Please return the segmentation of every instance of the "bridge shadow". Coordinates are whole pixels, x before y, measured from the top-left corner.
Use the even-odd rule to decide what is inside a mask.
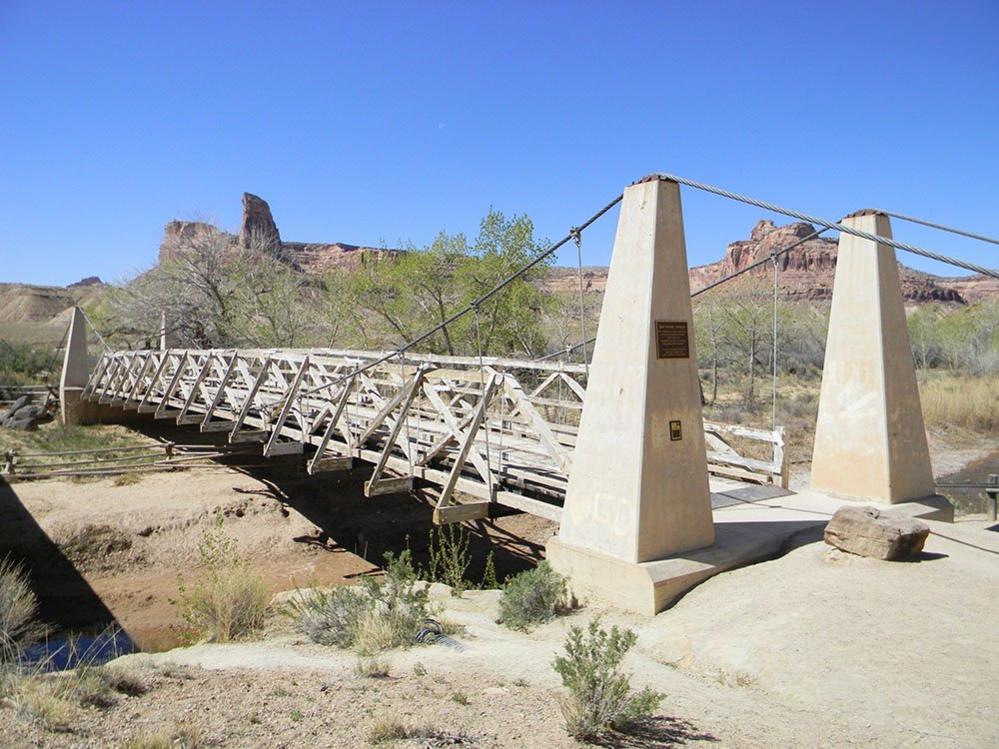
[[[366,497],[363,488],[373,469],[372,464],[356,461],[353,470],[308,475],[304,469],[306,457],[297,455],[263,458],[257,453],[249,456],[232,456],[217,461],[247,474],[265,486],[256,493],[270,497],[284,508],[302,515],[320,530],[310,535],[294,538],[297,542],[334,553],[351,552],[372,563],[372,573],[379,570],[386,553],[410,549],[417,565],[428,565],[434,499],[424,487],[417,486],[412,492]],[[471,560],[466,575],[471,580],[480,580],[490,551],[499,579],[532,567],[544,558],[544,542],[556,526],[540,519],[521,516],[472,521],[464,524],[469,533],[468,552]],[[132,425],[148,437],[182,444],[225,445],[225,435],[218,433],[202,433],[190,427],[179,426],[168,420],[145,420]],[[498,507],[499,512],[509,515],[511,511]]]
[[[244,471],[266,486],[266,492],[276,500],[303,516],[319,529],[315,534],[294,538],[297,542],[332,551],[349,551],[372,563],[374,572],[382,563],[386,552],[397,553],[409,548],[417,566],[427,566],[430,558],[431,530],[437,534],[442,530],[432,523],[434,498],[418,485],[412,492],[366,497],[363,488],[373,468],[364,464],[351,470],[332,474],[309,476],[295,463],[281,468],[249,468]],[[491,551],[498,579],[534,566],[543,558],[544,543],[512,531],[502,517],[465,523],[468,534],[468,580],[479,581],[485,570],[486,560]]]
[[[76,567],[38,523],[20,499],[13,486],[0,479],[0,558],[7,558],[22,565],[29,575],[32,588],[38,598],[40,618],[55,632],[78,630],[122,629],[114,615]]]

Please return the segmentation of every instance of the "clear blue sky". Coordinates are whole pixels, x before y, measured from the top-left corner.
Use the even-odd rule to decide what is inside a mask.
[[[90,273],[114,280],[153,264],[164,223],[173,218],[212,218],[228,228],[238,225],[243,190],[266,197],[286,240],[368,243],[428,242],[440,229],[473,233],[488,207],[531,215],[541,236],[558,238],[635,179],[650,171],[667,170],[836,219],[857,208],[876,205],[999,235],[999,5],[994,0],[941,2],[768,2],[542,3],[56,2],[0,1],[0,280],[64,285]],[[726,243],[745,236],[761,211],[687,192],[684,197],[690,262],[696,265],[719,258]],[[895,236],[998,266],[996,248],[896,226]],[[585,238],[585,263],[607,263],[615,220],[612,216]],[[908,256],[903,261],[929,270],[948,272]]]

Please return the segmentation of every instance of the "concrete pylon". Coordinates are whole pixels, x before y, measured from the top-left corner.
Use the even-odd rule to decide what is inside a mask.
[[[839,244],[811,471],[811,489],[890,503],[900,503],[934,496],[935,490],[894,248],[841,232]],[[884,237],[892,238],[889,216],[867,209],[844,218],[842,224]]]
[[[87,344],[86,319],[81,308],[74,307],[66,342],[62,374],[60,380],[60,403],[61,419],[63,424],[79,424],[90,423],[89,414],[91,410],[88,403],[81,401],[81,396],[89,376],[89,366]]]
[[[645,613],[657,613],[673,596],[650,562],[711,545],[715,538],[712,519],[679,184],[652,177],[628,187],[624,194],[581,420],[559,532],[547,545],[547,558],[554,568],[568,575],[575,587],[593,590],[623,606]]]
[[[165,310],[161,314],[160,337],[160,350],[165,351],[171,348],[171,332],[167,327],[167,320]]]

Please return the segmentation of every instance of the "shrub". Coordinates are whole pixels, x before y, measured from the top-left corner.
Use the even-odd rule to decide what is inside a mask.
[[[511,629],[528,630],[534,625],[549,621],[570,608],[566,578],[552,570],[547,562],[543,561],[536,568],[520,573],[509,580],[500,601],[500,616],[499,621]]]
[[[608,631],[600,628],[599,619],[591,621],[585,634],[579,626],[571,627],[565,646],[565,655],[556,656],[553,666],[569,693],[561,699],[562,712],[568,733],[578,740],[587,741],[597,739],[611,731],[621,731],[650,718],[662,699],[662,695],[646,688],[637,694],[632,693],[628,676],[620,672],[621,660],[636,641],[636,635],[629,630],[620,630],[615,626]]]
[[[468,551],[470,537],[466,529],[457,523],[429,529],[428,567],[424,576],[431,582],[438,582],[451,586],[453,595],[459,595],[470,586],[465,576],[472,557]]]
[[[179,602],[185,620],[198,632],[217,642],[227,642],[250,633],[262,627],[268,600],[267,592],[261,577],[252,573],[245,558],[239,553],[234,540],[226,535],[222,528],[222,516],[218,515],[214,528],[204,532],[198,548],[202,572],[190,590],[181,582],[179,589]]]
[[[396,556],[391,552],[385,553],[386,571],[383,580],[367,576],[363,582],[365,592],[373,602],[372,612],[361,619],[356,645],[364,652],[376,652],[372,648],[384,649],[412,645],[415,636],[430,613],[429,595],[425,588],[416,586],[417,578],[410,551],[406,550]]]
[[[0,665],[17,663],[22,648],[43,634],[44,630],[37,618],[38,608],[37,598],[31,588],[28,575],[22,567],[8,558],[2,558],[0,562]]]
[[[66,698],[65,686],[49,678],[36,676],[21,679],[11,696],[11,701],[16,713],[20,718],[34,722],[46,730],[54,732],[71,732],[78,717],[78,712],[74,705]]]
[[[397,556],[386,552],[386,570],[383,578],[366,577],[361,588],[338,588],[331,591],[311,591],[292,600],[285,608],[284,613],[294,619],[298,629],[314,642],[346,648],[352,647],[362,654],[369,655],[392,648],[412,645],[415,636],[430,613],[430,605],[427,590],[416,586],[417,580],[408,549]]]
[[[357,676],[368,678],[388,678],[390,671],[390,667],[387,661],[371,657],[360,658],[356,663],[354,671]]]
[[[429,738],[435,735],[434,731],[426,727],[412,726],[406,724],[393,717],[375,719],[368,731],[368,739],[370,743],[375,745],[408,738]]]
[[[173,732],[162,730],[151,732],[145,732],[137,734],[130,739],[126,745],[127,749],[199,749],[206,745],[201,728],[190,724],[177,725]]]
[[[372,606],[372,601],[363,591],[349,587],[339,587],[331,590],[313,590],[306,593],[300,592],[286,605],[285,613],[294,620],[299,631],[313,642],[325,645],[334,645],[344,648],[350,647],[356,639],[360,620]]]
[[[115,705],[118,700],[118,695],[139,696],[146,693],[149,688],[147,683],[136,674],[116,666],[100,665],[84,665],[76,669],[73,691],[80,705],[103,708]]]

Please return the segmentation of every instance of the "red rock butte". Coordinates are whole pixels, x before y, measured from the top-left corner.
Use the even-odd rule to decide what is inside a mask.
[[[267,201],[251,193],[244,193],[242,222],[238,235],[227,233],[206,222],[173,220],[165,225],[164,236],[159,249],[159,262],[175,259],[185,250],[203,241],[221,241],[231,246],[233,250],[253,248],[273,253],[299,270],[311,274],[321,274],[329,269],[338,268],[352,270],[372,261],[394,256],[402,252],[396,249],[371,247],[340,242],[324,243],[283,241]]]

